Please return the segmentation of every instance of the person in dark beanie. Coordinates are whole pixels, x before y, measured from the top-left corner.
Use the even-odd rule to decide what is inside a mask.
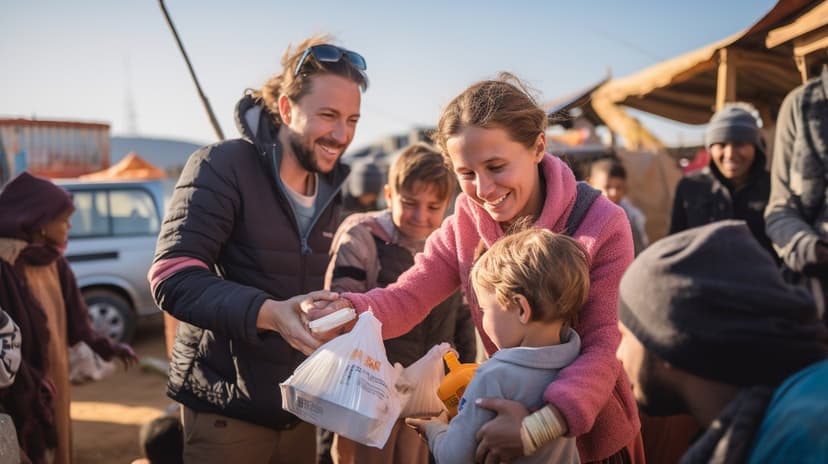
[[[349,164],[351,171],[343,188],[343,208],[339,218],[343,219],[353,213],[374,211],[379,209],[379,199],[385,184],[385,176],[372,158],[354,160]]]
[[[68,347],[83,341],[106,361],[118,356],[128,366],[138,360],[129,345],[115,343],[94,331],[87,308],[69,264],[63,255],[71,225],[69,219],[75,208],[70,193],[46,179],[22,172],[6,184],[0,193],[0,306],[19,327],[21,359],[19,369],[13,383],[0,393],[0,411],[10,415],[16,426],[21,462],[44,463],[71,463],[72,457]]]
[[[705,145],[711,157],[708,167],[682,178],[676,188],[669,232],[671,234],[716,221],[727,219],[740,219],[746,222],[756,240],[775,258],[776,254],[765,232],[764,212],[770,193],[770,177],[766,167],[765,146],[760,134],[758,122],[746,104],[737,103],[725,107],[713,115],[705,131]]]
[[[818,318],[814,301],[806,291],[784,283],[773,260],[760,247],[743,221],[723,221],[677,233],[653,244],[639,256],[627,270],[619,287],[619,324],[623,337],[616,353],[633,385],[634,395],[642,411],[652,415],[690,413],[704,430],[682,458],[681,463],[804,462],[828,462],[828,440],[824,440],[828,424],[828,344],[828,331]]]

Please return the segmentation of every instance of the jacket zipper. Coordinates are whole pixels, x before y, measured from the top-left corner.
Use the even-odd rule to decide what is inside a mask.
[[[304,292],[308,292],[307,286],[306,257],[312,254],[313,250],[309,245],[308,240],[309,236],[322,213],[326,210],[342,188],[343,184],[341,181],[334,189],[320,209],[316,210],[314,215],[307,229],[304,233],[300,232],[296,213],[290,200],[286,198],[296,230],[300,237],[300,255],[303,257],[300,259],[302,282],[302,287]],[[281,183],[277,167],[276,150],[276,144],[271,144],[271,159],[276,183]]]

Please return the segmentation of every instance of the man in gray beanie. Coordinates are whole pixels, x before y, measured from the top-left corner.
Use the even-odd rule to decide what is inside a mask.
[[[622,338],[617,354],[633,386],[634,394],[643,412],[663,416],[689,412],[705,431],[683,456],[681,463],[780,462],[828,462],[828,394],[828,332],[817,316],[815,305],[807,291],[784,284],[773,261],[754,240],[743,221],[724,221],[688,230],[658,241],[643,252],[626,271],[619,288],[619,316]]]
[[[751,111],[751,107],[742,103],[736,103],[725,107],[713,115],[705,132],[705,145],[711,157],[708,167],[685,177],[677,184],[669,233],[674,233],[723,219],[740,219],[746,221],[753,235],[772,257],[777,257],[770,240],[765,233],[764,210],[770,194],[770,178],[765,166],[766,160],[764,143],[761,138],[758,121]]]

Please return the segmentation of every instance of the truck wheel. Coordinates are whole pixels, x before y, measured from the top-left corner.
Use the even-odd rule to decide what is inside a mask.
[[[128,302],[120,295],[110,290],[96,289],[83,292],[94,329],[100,334],[109,337],[112,341],[130,343],[134,335],[136,320],[135,314]]]

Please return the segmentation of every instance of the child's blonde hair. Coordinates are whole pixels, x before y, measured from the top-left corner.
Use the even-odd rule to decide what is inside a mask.
[[[471,271],[471,281],[476,291],[483,289],[494,291],[498,302],[505,307],[509,306],[516,295],[521,294],[527,299],[532,311],[531,321],[544,321],[562,320],[569,324],[575,324],[577,313],[586,302],[589,290],[589,256],[580,243],[570,237],[539,228],[532,228],[503,237],[493,244],[491,248],[480,256]]]

